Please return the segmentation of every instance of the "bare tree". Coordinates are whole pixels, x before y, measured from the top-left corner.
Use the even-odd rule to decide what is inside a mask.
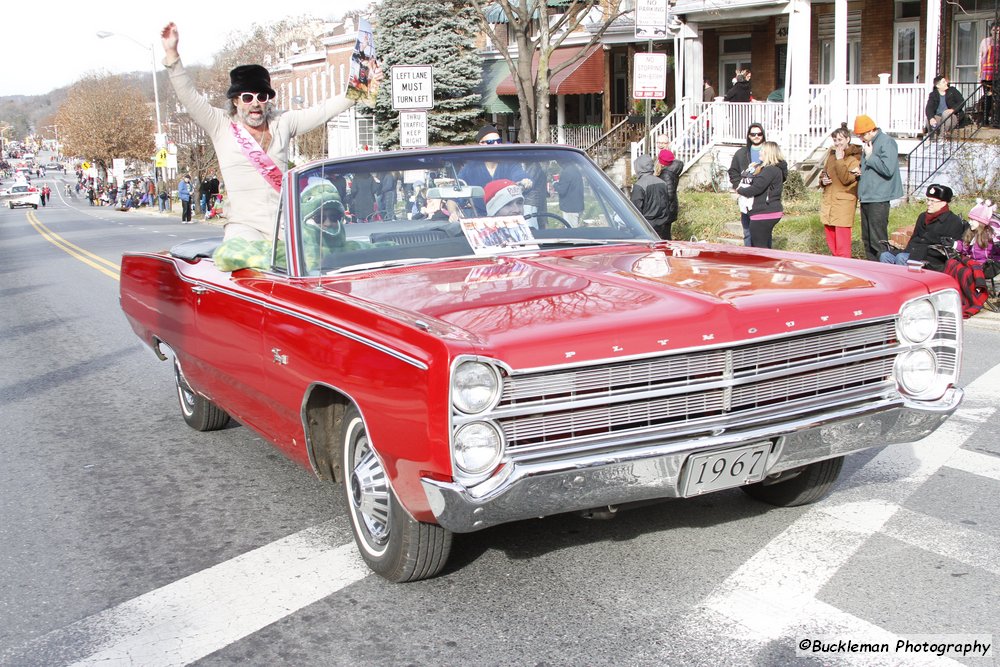
[[[598,43],[612,22],[628,11],[622,9],[623,0],[565,0],[559,3],[546,0],[472,0],[482,28],[509,65],[518,94],[521,129],[518,140],[524,144],[538,140],[549,141],[549,83],[553,76],[580,60],[591,46]],[[553,52],[562,45],[569,36],[583,29],[585,22],[589,22],[590,39],[572,56],[554,67],[549,65]],[[498,23],[489,21],[498,8],[506,20],[507,36],[498,30]],[[533,69],[533,58],[537,51],[538,66]],[[513,38],[516,52],[508,42],[507,35]]]
[[[55,120],[59,127],[60,140],[67,154],[82,156],[93,160],[106,170],[113,158],[123,158],[138,161],[149,161],[155,150],[154,136],[155,124],[145,94],[123,76],[93,74],[85,77],[71,87],[65,100],[56,113]]]

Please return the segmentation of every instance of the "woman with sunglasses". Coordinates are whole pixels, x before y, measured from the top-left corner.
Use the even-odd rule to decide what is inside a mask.
[[[281,174],[288,170],[288,156],[293,137],[321,126],[356,103],[343,95],[330,98],[308,109],[279,112],[274,105],[275,92],[271,86],[269,72],[257,64],[238,66],[230,72],[231,85],[227,92],[229,103],[226,109],[212,107],[205,96],[199,94],[180,60],[178,49],[179,33],[176,25],[171,22],[161,30],[161,37],[165,55],[163,63],[179,100],[191,117],[210,137],[216,152],[229,199],[224,238],[243,238],[251,241],[269,240],[273,237],[278,206]],[[372,74],[372,85],[377,87],[383,75],[377,68]]]
[[[772,248],[772,231],[783,216],[782,193],[787,170],[781,150],[775,142],[767,141],[762,147],[760,153],[760,161],[750,165],[737,192],[741,197],[749,198],[752,202],[748,211],[751,246],[761,248]]]

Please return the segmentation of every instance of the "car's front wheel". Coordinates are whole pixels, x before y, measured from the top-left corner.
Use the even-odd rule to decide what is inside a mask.
[[[815,503],[830,493],[842,469],[844,456],[817,462],[807,466],[794,476],[783,481],[780,477],[775,480],[766,480],[741,487],[751,497],[775,506],[791,507]]]
[[[356,542],[363,558],[374,572],[392,582],[409,582],[433,577],[443,568],[449,556],[452,540],[451,532],[439,526],[416,521],[409,515],[396,498],[383,465],[370,443],[364,423],[357,409],[352,405],[345,414],[341,453],[343,464],[342,484],[345,503]]]
[[[193,391],[184,376],[178,361],[174,360],[175,382],[182,415],[187,424],[198,431],[211,431],[221,429],[227,425],[231,416],[212,402]]]

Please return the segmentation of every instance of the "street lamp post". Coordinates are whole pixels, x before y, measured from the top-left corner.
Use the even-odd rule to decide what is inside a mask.
[[[163,148],[165,144],[165,139],[162,133],[162,129],[156,72],[156,64],[154,46],[152,42],[149,46],[146,46],[134,38],[124,34],[107,31],[97,31],[96,36],[101,39],[113,36],[123,37],[130,40],[142,48],[147,50],[151,53],[152,72],[154,92],[154,100],[156,120],[156,142],[157,148]]]

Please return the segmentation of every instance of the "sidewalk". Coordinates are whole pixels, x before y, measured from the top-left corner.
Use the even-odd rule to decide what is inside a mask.
[[[179,220],[181,213],[181,209],[179,205],[172,210],[168,210],[164,212],[160,212],[157,206],[149,206],[130,209],[128,212],[140,213],[146,215],[156,217],[173,217]],[[202,215],[193,213],[192,216],[192,222],[220,227],[225,224],[225,218],[221,218],[217,217],[206,221]]]

